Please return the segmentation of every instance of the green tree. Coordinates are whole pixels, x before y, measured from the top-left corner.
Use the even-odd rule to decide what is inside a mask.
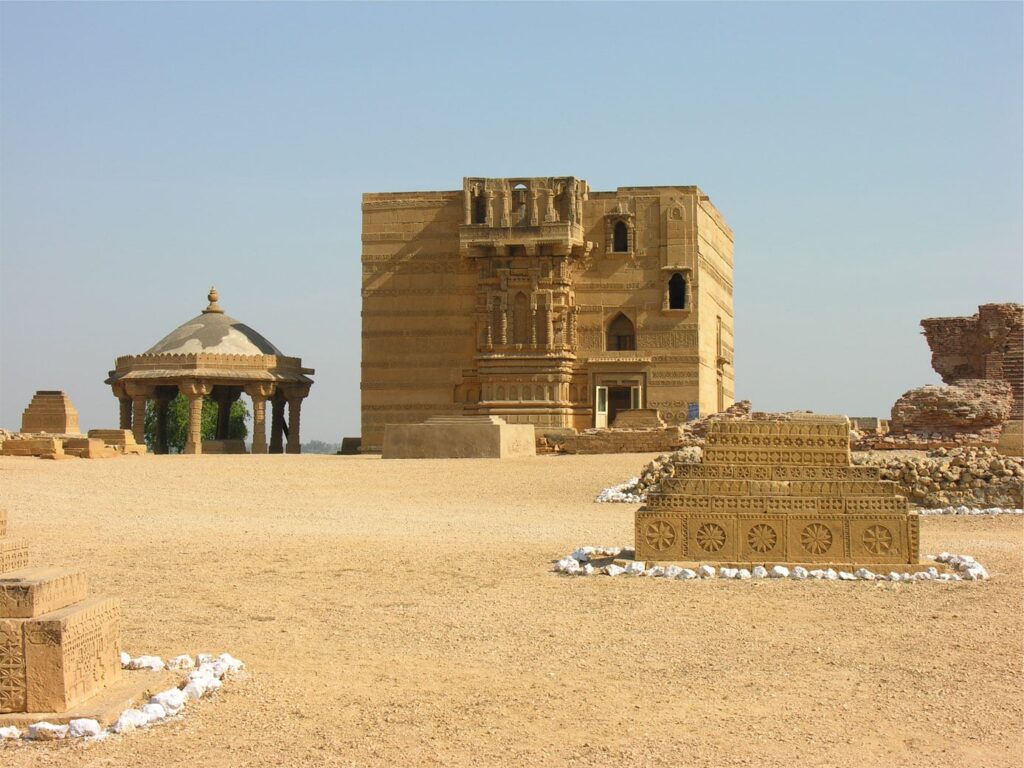
[[[188,410],[188,399],[179,393],[168,405],[167,426],[167,444],[170,452],[179,453],[183,451],[187,438]],[[249,413],[244,401],[240,399],[232,403],[229,416],[228,439],[245,439],[248,434],[247,421]],[[208,396],[203,399],[201,422],[201,435],[204,440],[215,439],[216,433],[218,406],[212,398]],[[150,451],[156,451],[156,401],[148,400],[146,406],[144,429],[145,442]]]

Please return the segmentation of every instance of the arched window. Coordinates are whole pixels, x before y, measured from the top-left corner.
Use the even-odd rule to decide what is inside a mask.
[[[668,284],[669,296],[669,309],[687,309],[687,288],[686,279],[679,273],[674,273],[670,279]]]
[[[515,219],[520,225],[527,224],[527,188],[525,184],[519,183],[514,186],[512,191],[513,195],[513,203],[515,207]]]
[[[516,296],[514,302],[514,317],[513,340],[513,344],[529,344],[529,326],[530,318],[529,301],[524,293],[520,292]]]
[[[631,320],[620,312],[609,325],[607,330],[606,347],[608,351],[615,351],[636,350],[635,327]]]
[[[472,224],[485,224],[487,213],[487,200],[483,193],[478,193],[473,198]]]
[[[613,231],[613,252],[622,253],[628,252],[628,228],[624,221],[620,220],[615,223]]]

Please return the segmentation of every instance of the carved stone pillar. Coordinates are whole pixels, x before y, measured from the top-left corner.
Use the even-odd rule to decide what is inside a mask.
[[[202,454],[202,414],[203,398],[212,391],[212,387],[204,382],[194,381],[179,383],[179,390],[188,400],[188,412],[187,435],[184,451],[185,454]]]
[[[301,408],[303,397],[299,395],[290,395],[287,400],[288,404],[288,435],[286,452],[290,454],[297,454],[301,452],[300,429],[300,420]]]
[[[577,348],[577,307],[575,306],[569,308],[567,315],[567,344],[574,350]]]
[[[539,222],[538,217],[538,200],[539,194],[536,189],[531,189],[530,194],[530,204],[529,221],[531,226],[537,226]]]
[[[550,350],[554,348],[554,318],[552,309],[549,303],[549,305],[545,307],[545,347]]]
[[[537,318],[538,312],[536,303],[535,302],[531,304],[530,324],[530,343],[532,347],[536,347],[538,342],[537,335]]]
[[[273,395],[275,388],[273,384],[263,383],[246,386],[245,391],[252,401],[253,411],[253,421],[252,454],[266,454],[268,450],[265,420],[265,409],[267,399]]]
[[[500,226],[505,227],[511,226],[511,193],[507,191],[502,191],[501,195],[502,209],[501,223]]]
[[[487,204],[486,202],[486,215],[485,222],[487,226],[494,226],[494,220],[495,216],[494,207],[494,199],[495,195],[493,191],[489,190],[485,192]]]
[[[120,412],[119,417],[120,429],[132,429],[132,400],[128,397],[119,399]]]
[[[472,224],[472,188],[466,188],[464,191],[464,223],[468,225]]]
[[[280,393],[272,399],[271,436],[269,450],[271,454],[283,453],[284,411],[285,402]]]
[[[139,444],[145,444],[145,416],[146,402],[153,392],[152,386],[127,381],[125,388],[126,393],[131,399],[131,427],[135,441]]]
[[[545,222],[553,222],[557,221],[557,217],[555,209],[555,189],[548,189],[546,192],[546,208],[544,218]]]

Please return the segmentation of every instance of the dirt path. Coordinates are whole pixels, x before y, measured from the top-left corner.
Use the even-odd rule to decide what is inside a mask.
[[[81,566],[89,572],[92,590],[122,597],[125,648],[134,654],[227,651],[247,662],[251,676],[191,710],[183,721],[97,744],[0,745],[0,765],[19,766],[205,766],[394,765],[893,766],[1021,766],[1024,519],[926,519],[922,522],[922,550],[972,553],[989,568],[994,580],[979,584],[895,584],[795,582],[671,582],[635,579],[568,579],[551,574],[549,562],[582,544],[630,545],[633,506],[592,504],[596,491],[635,474],[650,455],[540,457],[528,460],[388,461],[366,457],[157,457],[58,462],[0,457],[0,502],[11,513],[12,534],[29,538],[35,563]]]

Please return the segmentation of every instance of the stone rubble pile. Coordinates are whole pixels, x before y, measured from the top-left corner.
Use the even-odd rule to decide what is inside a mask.
[[[199,654],[195,657],[180,654],[167,662],[156,656],[133,657],[122,651],[121,664],[124,669],[160,671],[164,669],[190,671],[180,685],[153,695],[143,707],[124,710],[113,725],[105,730],[96,720],[84,718],[71,720],[67,725],[42,722],[29,725],[24,736],[17,726],[0,727],[0,739],[22,739],[46,741],[70,738],[104,739],[113,734],[120,734],[162,723],[182,713],[189,701],[194,701],[220,690],[224,680],[240,672],[245,665],[226,652],[216,657],[209,654]]]
[[[781,579],[804,580],[915,582],[922,581],[973,581],[990,579],[987,570],[971,556],[942,553],[937,556],[928,556],[929,560],[942,563],[952,569],[954,573],[940,572],[935,566],[914,573],[892,571],[885,574],[877,574],[864,567],[852,572],[829,569],[807,569],[801,566],[789,567],[776,565],[769,569],[759,565],[751,569],[713,566],[706,564],[699,565],[696,569],[679,567],[675,565],[647,567],[646,562],[627,559],[602,565],[591,562],[616,557],[626,550],[612,547],[582,547],[556,562],[552,569],[557,573],[569,576],[607,575],[613,577],[622,575],[681,580],[704,579],[733,579],[738,580]]]
[[[1018,508],[1024,506],[1024,459],[1004,456],[992,448],[978,447],[952,448],[939,448],[925,454],[905,455],[853,454],[853,464],[863,466],[878,466],[881,470],[881,479],[895,481],[899,486],[899,493],[906,496],[912,505],[934,509],[952,506]]]

